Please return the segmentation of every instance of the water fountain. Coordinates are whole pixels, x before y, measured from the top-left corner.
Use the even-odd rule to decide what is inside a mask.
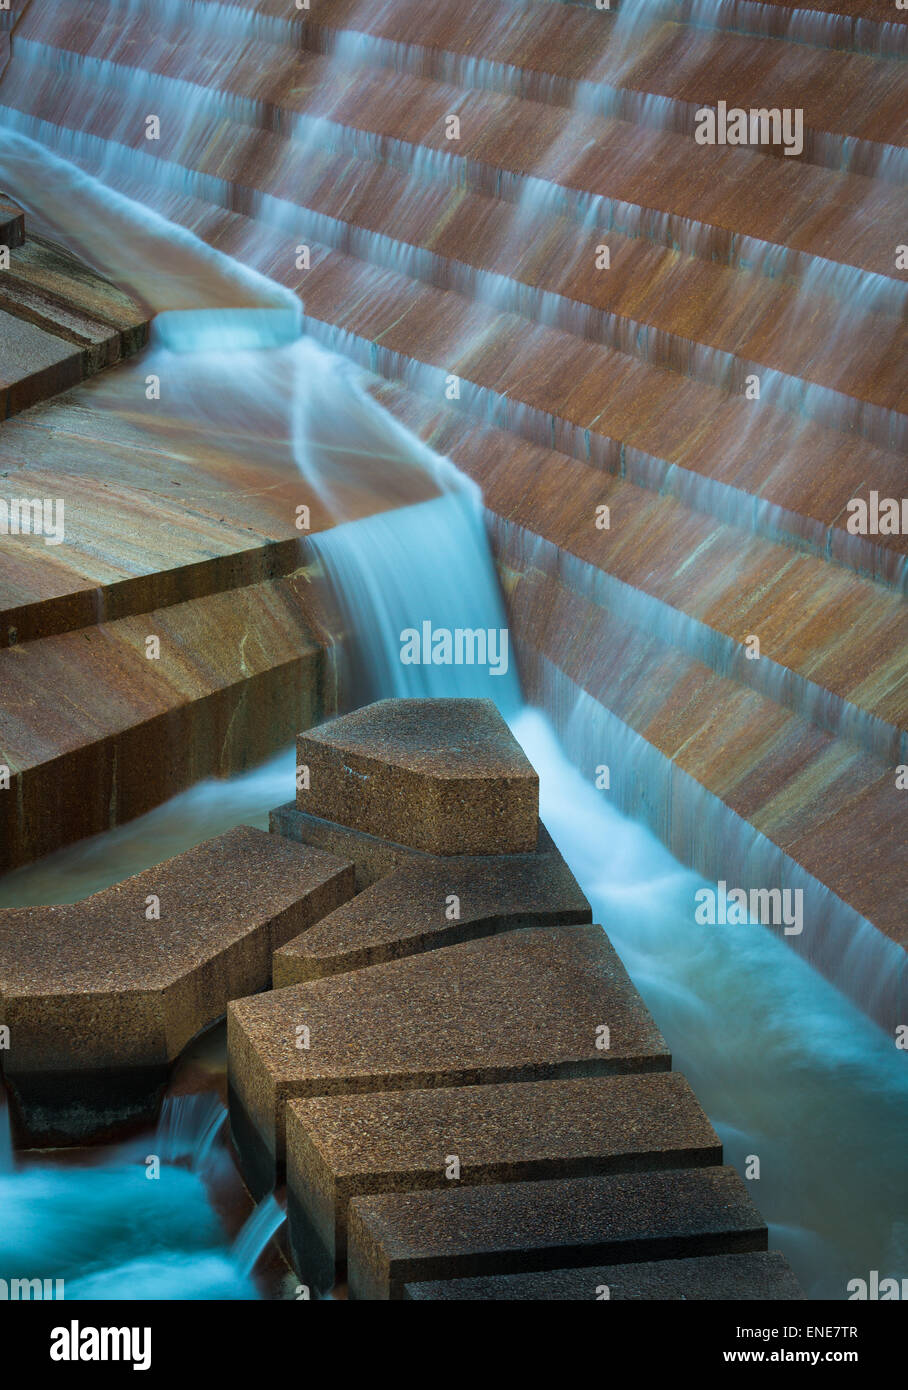
[[[64,71],[54,123],[37,117],[25,90],[62,41],[54,26],[24,34],[0,90],[8,130],[0,154],[0,180],[46,228],[159,311],[151,352],[136,365],[83,391],[83,407],[138,420],[143,439],[218,435],[218,469],[247,467],[250,441],[274,477],[301,477],[322,527],[298,550],[330,613],[348,702],[384,695],[482,694],[495,698],[542,774],[544,815],[739,1167],[754,1153],[763,1161],[758,1202],[810,1295],[838,1297],[855,1269],[900,1267],[905,1219],[897,1189],[903,1061],[882,1033],[779,939],[755,924],[733,936],[695,930],[692,907],[708,838],[781,875],[792,872],[782,850],[693,778],[681,785],[669,759],[589,689],[588,673],[559,671],[512,604],[511,643],[558,732],[523,704],[513,668],[503,680],[469,667],[403,666],[398,657],[405,628],[504,628],[507,623],[472,478],[378,406],[349,359],[429,399],[422,415],[442,414],[443,384],[493,320],[458,319],[438,353],[392,338],[413,286],[441,286],[496,310],[576,332],[584,305],[505,270],[450,269],[452,257],[327,211],[303,208],[281,180],[281,157],[328,170],[335,155],[404,172],[408,214],[442,207],[458,161],[439,143],[410,148],[395,135],[350,129],[346,85],[295,111],[279,80],[268,102],[249,94],[244,54],[275,60],[286,37],[281,21],[219,5],[171,3],[144,54],[149,76],[140,79],[102,32]],[[786,332],[797,338],[820,303],[835,335],[859,308],[893,342],[902,290],[877,267],[847,264],[758,231],[752,219],[726,238],[705,218],[556,181],[529,168],[497,173],[517,245],[537,226],[566,223],[701,266],[720,262],[749,293],[787,281]],[[745,662],[739,633],[648,586],[594,567],[536,529],[532,513],[512,522],[489,487],[485,501],[506,515],[491,528],[508,598],[537,576],[560,583],[632,626],[883,765],[902,747],[903,724],[812,676],[812,661]],[[68,1297],[113,1296],[115,1290],[183,1289],[172,1297],[251,1297],[255,1260],[284,1218],[278,1203],[266,1198],[230,1251],[207,1215],[198,1171],[173,1168],[174,1206],[153,1258],[135,1257],[149,1233],[132,1228],[128,1247],[112,1239],[99,1262],[86,1261],[86,1205],[99,1227],[125,1210],[136,1174],[119,1153],[85,1169],[12,1163],[0,1145],[0,1175],[16,1213],[47,1200],[73,1228]],[[96,844],[61,850],[53,863],[20,869],[0,886],[4,902],[66,900],[164,856],[283,799],[294,761],[290,753],[230,784],[202,784]],[[620,479],[763,541],[804,544],[818,559],[839,543],[853,570],[904,583],[904,563],[838,539],[826,514],[811,531],[793,497],[778,504],[690,462],[617,440]],[[463,413],[586,465],[611,436],[484,381],[479,364],[474,381],[463,371]],[[820,437],[812,425],[862,421],[866,438],[890,446],[901,438],[893,410],[783,369],[766,368],[764,401],[798,417],[788,437],[807,452]],[[370,293],[390,304],[388,334],[300,307],[292,259],[275,260],[307,237],[327,265],[333,251],[355,260]],[[802,875],[831,926],[847,917],[849,950],[832,949],[823,968],[871,1008],[898,948],[805,869]],[[263,175],[256,184],[242,167],[217,177],[202,155],[216,116],[230,120],[234,135],[293,134],[292,149],[261,140]],[[689,6],[693,25],[763,33],[776,17],[752,3]],[[619,89],[649,9],[624,7],[605,66]],[[203,82],[169,45],[181,25],[210,25],[212,57]],[[180,137],[149,153],[134,113],[151,102],[164,116],[183,103]],[[620,351],[623,365],[635,351],[644,320],[625,313],[580,335]],[[690,378],[728,388],[738,356],[710,343],[691,355]],[[328,49],[328,74],[389,58],[378,38],[347,39]],[[172,384],[166,421],[135,401],[133,386],[150,373]],[[585,110],[555,129],[545,161],[571,166]],[[788,20],[800,39],[834,47],[835,20],[798,11]],[[219,208],[238,260],[213,251],[179,224],[203,230]],[[204,1164],[215,1150],[220,1113],[205,1108],[191,1145]],[[180,1158],[178,1103],[170,1103],[157,1139],[163,1153]],[[43,1261],[15,1221],[3,1265]],[[500,70],[469,76],[471,91],[508,90]],[[471,191],[487,189],[491,175],[477,156],[463,177]],[[755,410],[741,449],[754,452],[769,418]],[[596,764],[609,763],[615,797],[592,790]],[[665,124],[661,97],[633,118]],[[76,162],[35,154],[31,133]],[[140,6],[111,6],[127,34]],[[692,576],[710,537],[705,529],[691,544]],[[874,622],[890,598],[866,587]],[[652,348],[671,363],[680,333]],[[458,65],[444,79],[469,80]]]

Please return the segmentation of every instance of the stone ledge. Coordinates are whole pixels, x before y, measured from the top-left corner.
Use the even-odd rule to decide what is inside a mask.
[[[275,988],[364,967],[511,929],[592,922],[592,909],[560,854],[554,848],[551,853],[424,860],[396,869],[279,950],[274,959]],[[457,917],[450,918],[452,894],[457,898]]]
[[[411,1283],[404,1285],[402,1298],[414,1301],[578,1301],[603,1299],[606,1288],[610,1300],[662,1301],[801,1301],[805,1297],[782,1254],[770,1251],[698,1257],[517,1274]]]
[[[299,735],[298,762],[309,770],[309,785],[297,791],[297,805],[302,812],[436,855],[531,853],[537,844],[538,777],[491,700],[385,699],[374,703]]]
[[[248,1183],[257,1192],[269,1190],[283,1167],[285,1107],[289,1100],[321,1095],[670,1070],[669,1050],[601,927],[591,925],[525,929],[444,948],[232,1002],[228,1009],[228,1064],[231,1093],[231,1124]]]
[[[406,1283],[450,1277],[472,1277],[658,1259],[766,1250],[767,1231],[738,1174],[729,1167],[710,1168],[478,1186],[444,1190],[354,1197],[348,1211],[348,1286],[351,1299],[399,1299]]]
[[[32,1142],[84,1138],[94,1134],[93,1113],[105,1129],[120,1109],[119,1079],[129,1078],[130,1113],[139,1101],[150,1107],[169,1066],[192,1038],[224,1014],[229,999],[269,985],[273,950],[353,892],[353,866],[313,850],[304,850],[261,831],[241,826],[73,905],[0,910],[0,1016],[10,1030],[10,1049],[2,1054],[4,1076],[12,1091],[19,1125]]]
[[[722,1146],[682,1075],[672,1073],[416,1090],[291,1101],[287,1108],[287,1176],[291,1250],[300,1276],[318,1289],[329,1289],[346,1251],[347,1204],[353,1195],[435,1188],[446,1190],[465,1185],[583,1176],[618,1171],[706,1166],[722,1162]],[[451,1159],[457,1159],[459,1176],[451,1177]]]

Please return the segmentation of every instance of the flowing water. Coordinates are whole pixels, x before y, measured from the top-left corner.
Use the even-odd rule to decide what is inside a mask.
[[[227,1116],[222,1102],[215,1096],[171,1097],[165,1102],[157,1132],[112,1148],[36,1156],[30,1153],[10,1162],[5,1109],[0,1109],[0,1270],[1,1279],[34,1278],[63,1281],[62,1295],[67,1302],[91,1299],[250,1300],[260,1296],[251,1274],[259,1255],[276,1228],[270,1207],[255,1209],[231,1248],[209,1192],[230,1161],[214,1141]]]
[[[842,1298],[847,1277],[903,1272],[908,1216],[899,1183],[908,1091],[902,1057],[874,1026],[779,939],[758,926],[704,929],[693,922],[693,895],[701,881],[669,854],[641,820],[623,816],[564,755],[597,746],[599,712],[580,694],[559,715],[559,741],[541,712],[523,709],[513,661],[497,676],[479,666],[403,665],[399,657],[404,629],[504,629],[505,620],[475,487],[378,407],[349,365],[302,335],[299,300],[272,281],[209,250],[156,214],[40,151],[20,133],[6,135],[0,148],[0,182],[37,214],[38,222],[160,311],[152,347],[140,363],[85,388],[82,399],[100,409],[119,410],[127,373],[159,370],[180,383],[168,408],[183,439],[215,437],[225,469],[243,457],[253,436],[266,463],[302,474],[337,525],[312,539],[327,599],[342,617],[349,692],[358,700],[383,695],[484,695],[497,701],[540,772],[543,816],[620,953],[739,1168],[751,1154],[761,1159],[753,1195],[810,1295]],[[15,1158],[0,1122],[0,1277],[64,1277],[67,1297],[256,1298],[251,1273],[284,1216],[267,1198],[231,1246],[211,1198],[221,1163],[223,1112],[209,1097],[171,1096],[155,1136],[89,1154]],[[264,767],[228,782],[201,784],[141,820],[9,875],[0,884],[3,905],[73,900],[241,822],[266,825],[267,810],[292,795],[294,753],[290,750]],[[632,233],[676,242],[680,220],[625,207]],[[650,769],[629,738],[611,758],[616,776],[644,784]],[[552,194],[552,184],[527,179],[518,193],[530,218]],[[638,37],[662,8],[642,5],[625,13],[623,32]],[[609,227],[623,212],[600,199],[586,212]],[[837,276],[815,262],[819,288],[834,295]],[[734,254],[763,256],[764,248],[743,238]],[[619,79],[627,57],[621,44],[612,54]],[[160,1178],[148,1179],[147,1158],[160,1157]],[[147,411],[139,425],[153,436],[159,425]],[[74,152],[85,159],[93,150],[87,137]]]

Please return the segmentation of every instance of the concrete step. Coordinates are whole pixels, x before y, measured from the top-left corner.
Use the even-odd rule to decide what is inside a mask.
[[[429,860],[398,868],[357,894],[353,901],[275,952],[274,979],[276,988],[336,974],[505,931],[533,927],[591,922],[592,910],[560,854],[553,848],[535,854]]]
[[[137,300],[119,290],[69,254],[45,239],[25,236],[23,213],[7,200],[0,200],[0,242],[9,252],[9,264],[0,271],[0,418],[6,419],[60,393],[139,350],[147,340],[150,314]]]
[[[325,673],[324,650],[310,615],[311,585],[303,574],[265,582],[36,641],[16,644],[0,652],[0,677],[5,715],[0,730],[0,763],[9,781],[9,790],[0,790],[0,869],[8,869],[138,816],[199,780],[247,769],[286,746],[302,727],[316,722],[333,707],[334,690]],[[160,639],[160,656],[149,659],[148,637]],[[35,701],[34,691],[54,690],[54,702]]]
[[[768,1234],[739,1176],[731,1168],[713,1168],[625,1174],[353,1197],[348,1212],[348,1286],[351,1299],[401,1299],[405,1284],[442,1278],[482,1276],[766,1250]]]
[[[234,1001],[228,1010],[228,1065],[232,1130],[247,1182],[256,1193],[270,1190],[283,1168],[287,1102],[317,1096],[669,1070],[669,1052],[601,927],[567,926],[509,932]]]
[[[354,0],[318,0],[300,33],[306,49],[425,77],[611,115],[638,123],[693,134],[695,111],[724,99],[729,106],[802,108],[805,133],[803,157],[813,162],[873,175],[885,162],[885,147],[904,138],[899,99],[900,72],[897,61],[820,49],[807,52],[788,46],[781,55],[776,40],[728,33],[718,49],[711,35],[682,24],[655,20],[629,53],[614,55],[615,24],[612,14],[585,14],[573,5],[561,10],[464,0],[441,11],[428,11],[415,0],[384,10],[363,12]],[[845,146],[842,136],[859,137]]]
[[[346,1252],[347,1208],[351,1198],[376,1193],[582,1176],[618,1171],[697,1167],[721,1163],[722,1146],[682,1076],[667,1073],[658,1075],[419,1090],[294,1101],[287,1107],[287,1177],[291,1251],[299,1277],[319,1290],[331,1289]]]
[[[510,615],[528,701],[550,710],[568,756],[592,782],[597,765],[609,766],[612,798],[623,813],[641,818],[674,853],[710,878],[757,888],[801,888],[805,898],[802,931],[785,939],[889,1032],[897,1026],[908,1002],[908,940],[902,908],[901,795],[893,767],[849,741],[830,736],[730,681],[722,681],[700,662],[679,660],[679,652],[623,627],[615,614],[538,574],[514,585]],[[586,713],[582,736],[569,716],[580,704]]]
[[[535,849],[538,831],[538,777],[491,700],[424,700],[388,699],[374,703],[301,734],[297,741],[297,766],[306,772],[303,786],[298,781],[297,806],[301,811],[435,855],[530,853]]]
[[[162,140],[151,145],[131,126],[124,126],[115,103],[92,114],[92,129],[106,140],[124,140],[136,150],[193,167],[212,193],[230,203],[252,198],[257,217],[288,220],[293,204],[300,204],[311,234],[383,265],[406,265],[411,274],[544,320],[649,361],[743,394],[745,377],[756,371],[766,394],[811,417],[884,443],[904,427],[893,414],[905,402],[898,366],[898,347],[905,330],[880,293],[878,314],[823,291],[823,279],[812,282],[809,307],[798,298],[797,285],[779,284],[775,252],[766,278],[758,269],[741,271],[699,261],[657,248],[639,236],[622,236],[620,215],[606,222],[613,269],[607,273],[597,267],[597,247],[605,232],[578,228],[541,205],[534,221],[533,250],[528,257],[521,211],[493,197],[408,177],[405,171],[345,153],[332,156],[317,127],[301,149],[273,134],[224,120],[214,143],[204,119],[187,128],[178,96],[162,112]],[[34,103],[34,73],[21,101]],[[72,101],[81,111],[87,103],[74,90]]]
[[[520,98],[471,90],[466,105],[458,101],[463,134],[457,143],[446,139],[446,119],[458,87],[376,68],[342,69],[323,56],[270,45],[213,36],[206,51],[222,97],[226,95],[219,61],[236,58],[226,91],[254,105],[259,120],[279,108],[292,118],[325,113],[325,93],[332,93],[328,110],[332,125],[368,137],[382,157],[407,160],[417,131],[421,148],[435,155],[435,166],[491,192],[501,188],[503,173],[520,186],[530,176],[555,189],[582,190],[584,208],[597,196],[660,211],[663,219],[680,218],[690,224],[689,237],[704,252],[734,262],[742,251],[731,231],[812,255],[840,260],[883,275],[892,275],[892,249],[900,233],[898,188],[869,186],[863,177],[780,159],[741,147],[696,147],[706,177],[695,185],[685,174],[691,147],[690,136],[648,130],[623,121],[581,115]],[[140,52],[144,68],[178,80],[190,72],[185,42],[156,34],[143,17],[111,34],[105,26],[106,11],[87,12],[78,29],[45,15],[28,16],[17,38],[20,53],[28,62],[45,61],[54,52],[98,53],[98,63],[134,64]],[[28,93],[11,86],[7,100],[27,110]],[[536,128],[532,156],[519,131]],[[63,93],[43,109],[62,114]],[[763,197],[748,193],[758,169]],[[206,75],[194,65],[191,81],[204,87]],[[541,146],[550,152],[542,162],[534,157]],[[91,124],[83,105],[78,125]],[[268,89],[262,92],[261,72],[268,72]]]
[[[13,1101],[14,1122],[20,1143],[76,1143],[110,1133],[120,1124],[145,1120],[159,1099],[170,1066],[190,1040],[224,1014],[229,999],[269,985],[273,951],[353,893],[353,866],[321,853],[242,826],[80,902],[64,906],[0,909],[0,1018],[9,1031],[9,1047],[3,1051],[3,1076]]]
[[[401,1296],[406,1300],[502,1301],[521,1300],[537,1301],[630,1300],[659,1301],[781,1301],[804,1300],[804,1295],[784,1258],[776,1252],[743,1253],[527,1273],[407,1283]]]

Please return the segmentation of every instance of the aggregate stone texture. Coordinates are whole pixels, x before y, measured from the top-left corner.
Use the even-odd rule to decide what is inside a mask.
[[[301,1277],[309,1276],[316,1246],[326,1274],[317,1283],[330,1284],[335,1265],[345,1255],[347,1206],[351,1197],[370,1193],[597,1174],[620,1170],[696,1167],[722,1163],[722,1146],[683,1076],[667,1073],[401,1091],[291,1101],[287,1108],[287,1177],[291,1243]]]
[[[592,924],[508,932],[233,1001],[228,1009],[228,1073],[233,1131],[247,1176],[256,1189],[267,1190],[283,1166],[285,1107],[289,1100],[311,1096],[670,1070],[670,1052],[603,930]]]
[[[506,930],[545,925],[591,922],[593,912],[560,854],[554,850],[541,854],[420,860],[393,871],[277,951],[274,961],[274,987],[335,974]]]
[[[299,735],[298,763],[309,768],[309,786],[297,790],[297,805],[302,812],[433,854],[491,854],[532,852],[537,844],[538,776],[491,700],[467,699],[381,700]]]
[[[408,1283],[403,1287],[404,1300],[423,1301],[572,1301],[595,1300],[682,1301],[803,1301],[804,1295],[786,1260],[779,1252],[767,1251],[554,1270],[528,1273]]]
[[[11,1031],[10,1049],[3,1055],[4,1074],[151,1065],[173,1060],[190,1039],[224,1013],[228,1000],[268,986],[273,950],[350,895],[353,890],[353,866],[312,849],[305,849],[253,828],[241,826],[73,905],[0,910],[0,1015]]]
[[[729,1166],[458,1187],[436,1190],[353,1197],[348,1210],[348,1289],[351,1299],[402,1298],[404,1284],[416,1281],[661,1259],[766,1250],[768,1233],[740,1177]]]

